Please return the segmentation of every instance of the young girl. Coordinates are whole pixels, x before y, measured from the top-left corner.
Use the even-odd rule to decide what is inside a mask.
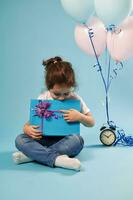
[[[42,136],[42,131],[38,130],[39,126],[35,126],[27,122],[24,126],[23,130],[23,134],[18,135],[15,141],[16,146],[19,151],[14,153],[13,156],[14,161],[18,164],[21,163],[33,161],[52,167],[59,167],[71,169],[76,170],[80,170],[81,165],[79,160],[73,157],[79,154],[83,147],[84,143],[83,138],[79,135],[58,136]],[[88,127],[92,127],[94,124],[94,120],[92,115],[89,109],[84,102],[80,96],[73,92],[73,91],[76,86],[74,71],[73,71],[71,63],[64,61],[59,57],[55,57],[42,62],[45,67],[45,80],[48,91],[45,92],[38,97],[38,99],[45,100],[54,100],[75,99],[79,99],[81,104],[81,112],[73,109],[67,110],[62,110],[64,118],[68,123],[77,121],[83,124]]]

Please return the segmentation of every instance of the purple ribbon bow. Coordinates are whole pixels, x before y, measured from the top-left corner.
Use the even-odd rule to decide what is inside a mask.
[[[42,119],[41,124],[41,130],[43,130],[43,119],[45,118],[46,119],[50,119],[52,116],[54,119],[58,119],[59,117],[60,116],[54,113],[57,112],[61,112],[58,110],[48,110],[48,109],[51,105],[51,103],[47,102],[42,102],[42,101],[38,103],[35,107],[35,112],[34,116],[37,116],[41,118]]]

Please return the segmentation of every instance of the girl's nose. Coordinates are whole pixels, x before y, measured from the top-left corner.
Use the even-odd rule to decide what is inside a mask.
[[[63,95],[59,97],[58,100],[64,100],[65,98]]]

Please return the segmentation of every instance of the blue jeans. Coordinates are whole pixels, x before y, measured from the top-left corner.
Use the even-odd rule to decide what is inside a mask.
[[[79,135],[69,135],[64,137],[62,136],[43,136],[42,139],[35,140],[25,134],[21,134],[17,136],[15,142],[17,149],[22,152],[28,157],[37,162],[51,167],[54,167],[55,160],[57,156],[62,155],[68,155],[69,157],[73,157],[79,154],[80,152],[83,148],[84,142],[83,138]]]

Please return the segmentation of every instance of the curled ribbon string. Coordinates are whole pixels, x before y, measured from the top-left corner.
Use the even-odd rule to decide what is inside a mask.
[[[115,141],[114,145],[118,145],[119,143],[119,145],[128,146],[133,146],[133,137],[131,136],[126,136],[124,130],[123,129],[119,129],[118,131],[117,129],[117,134],[116,143]]]
[[[116,30],[116,26],[114,24],[110,24],[106,29],[108,31],[115,32]]]
[[[88,33],[91,43],[96,59],[97,63],[95,66],[98,66],[99,69],[97,70],[100,71],[100,72],[104,85],[106,91],[106,83],[102,72],[102,68],[99,61],[96,51],[94,46],[93,39],[92,39],[94,35],[94,33],[92,29],[93,28],[88,28]]]
[[[94,68],[97,67],[97,72],[99,72],[100,71],[99,66],[100,65],[96,64],[93,66]]]
[[[108,73],[109,77],[108,75],[108,89],[109,88],[111,83],[114,77],[115,78],[116,78],[118,74],[118,70],[124,69],[123,68],[123,63],[121,62],[116,62],[115,67],[113,69],[113,76],[111,73],[109,76],[109,73]],[[121,29],[117,27],[113,24],[111,24],[105,29],[109,32],[110,30],[111,33],[118,34],[120,33]],[[109,71],[111,67],[110,66],[111,65],[110,62],[109,60],[109,63],[109,67],[108,65],[109,69],[108,71]],[[111,60],[111,56],[109,56],[109,59],[110,61]]]
[[[123,63],[121,62],[117,63],[116,63],[114,68],[113,69],[113,74],[115,75],[110,75],[110,79],[109,84],[110,85],[113,79],[117,77],[118,73],[118,71],[123,69]]]

